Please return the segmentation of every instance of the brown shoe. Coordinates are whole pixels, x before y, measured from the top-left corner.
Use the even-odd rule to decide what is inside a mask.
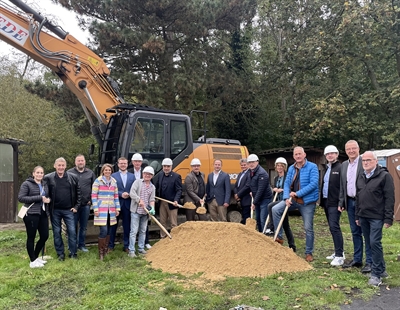
[[[284,240],[279,238],[278,236],[275,240],[275,242],[276,242],[282,245],[284,242]]]
[[[125,251],[123,252],[129,253],[129,248],[126,248],[122,250]]]
[[[308,262],[312,262],[313,260],[313,255],[311,254],[306,254],[305,260]]]

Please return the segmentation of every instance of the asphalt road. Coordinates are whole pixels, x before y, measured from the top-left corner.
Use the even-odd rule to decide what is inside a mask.
[[[349,310],[347,309],[356,310],[400,310],[400,287],[395,287],[388,290],[384,284],[380,288],[380,292],[373,296],[371,300],[367,301],[362,300],[358,299],[353,300],[351,304],[347,305],[344,305],[340,308],[343,310]]]

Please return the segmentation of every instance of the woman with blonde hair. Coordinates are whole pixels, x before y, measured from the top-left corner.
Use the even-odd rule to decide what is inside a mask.
[[[33,170],[32,176],[22,183],[18,196],[18,200],[22,203],[24,203],[28,210],[26,214],[23,218],[26,228],[27,236],[26,246],[30,261],[30,268],[37,268],[42,267],[48,262],[39,257],[39,253],[44,247],[49,235],[49,228],[48,219],[49,213],[47,204],[50,202],[48,187],[46,183],[43,179],[44,175],[44,169],[40,166],[36,166]],[[39,239],[35,245],[36,232],[39,232]]]
[[[115,179],[111,177],[113,170],[112,164],[104,164],[101,169],[100,175],[93,184],[91,197],[94,214],[94,225],[99,226],[100,230],[98,240],[99,259],[103,260],[108,250],[108,245],[110,237],[110,226],[118,224],[116,218],[119,214],[120,210],[117,183]]]

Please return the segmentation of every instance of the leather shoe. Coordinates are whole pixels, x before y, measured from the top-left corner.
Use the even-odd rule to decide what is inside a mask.
[[[352,261],[346,264],[342,264],[344,265],[341,267],[346,268],[356,267],[358,268],[362,267],[362,263],[360,262],[355,262],[353,259]]]
[[[58,254],[58,260],[60,261],[64,261],[65,259],[65,254]]]
[[[282,245],[284,242],[284,240],[279,238],[278,236],[275,240],[275,242],[276,242]]]
[[[311,254],[306,254],[305,260],[308,262],[312,262],[313,260],[313,255]]]
[[[361,269],[361,273],[370,273],[372,269],[371,268],[371,264],[367,263],[366,263],[364,267]]]
[[[129,253],[129,248],[124,248],[123,251],[127,253]]]

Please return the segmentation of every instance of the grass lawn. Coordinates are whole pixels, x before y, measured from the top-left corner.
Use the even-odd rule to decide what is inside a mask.
[[[47,254],[53,257],[44,268],[34,269],[29,268],[29,261],[25,248],[25,232],[11,231],[0,231],[0,309],[142,309],[157,310],[161,307],[171,310],[178,309],[196,310],[200,309],[225,310],[240,305],[246,305],[268,309],[339,309],[340,305],[351,302],[354,298],[370,298],[378,289],[367,285],[368,278],[360,273],[359,269],[344,269],[332,267],[325,258],[333,252],[333,244],[323,211],[318,207],[315,218],[315,246],[313,271],[289,274],[283,273],[263,278],[230,278],[220,282],[211,282],[202,278],[200,274],[187,277],[177,274],[168,274],[151,268],[143,258],[130,258],[123,252],[120,244],[103,262],[98,260],[97,246],[91,246],[89,253],[79,253],[79,260],[66,259],[63,263],[56,259],[52,236],[47,243]],[[383,242],[387,270],[390,276],[383,284],[389,287],[400,286],[400,262],[396,260],[400,250],[400,223],[395,223],[390,229],[384,229]],[[290,222],[295,234],[298,255],[303,257],[305,238],[302,228],[301,217],[291,216]],[[346,212],[342,218],[342,228],[344,236],[346,258],[351,260],[352,250],[351,235]],[[244,261],[243,268],[251,268]],[[271,261],[271,264],[279,264],[279,261]]]

